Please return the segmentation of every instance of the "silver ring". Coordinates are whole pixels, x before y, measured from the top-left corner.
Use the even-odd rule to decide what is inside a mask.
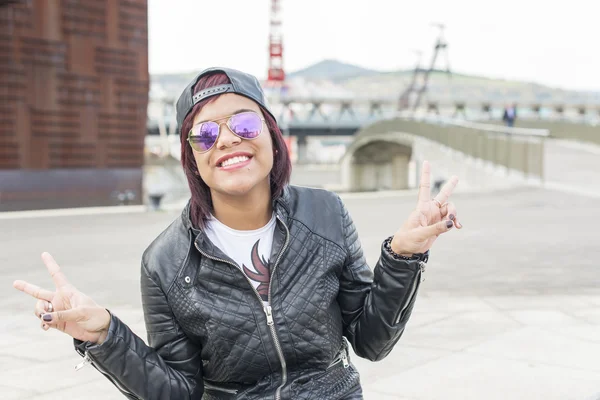
[[[51,302],[48,302],[48,312],[51,313],[53,312],[53,306]]]

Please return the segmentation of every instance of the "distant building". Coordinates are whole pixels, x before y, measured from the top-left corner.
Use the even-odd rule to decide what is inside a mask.
[[[64,0],[60,1],[2,0],[0,10],[0,211],[23,209],[108,205],[124,201],[142,203],[142,174],[149,82],[148,67],[147,0]]]

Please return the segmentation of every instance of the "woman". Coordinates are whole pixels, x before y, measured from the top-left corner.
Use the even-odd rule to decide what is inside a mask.
[[[45,329],[56,328],[75,338],[76,351],[105,375],[129,398],[156,399],[356,399],[363,398],[358,373],[348,358],[348,341],[358,356],[381,361],[399,340],[413,307],[429,249],[438,236],[454,227],[460,228],[454,205],[446,202],[458,180],[455,176],[432,201],[429,190],[430,174],[428,162],[424,162],[417,208],[393,237],[385,240],[374,272],[367,266],[352,220],[338,196],[325,190],[288,186],[291,168],[285,143],[256,78],[232,69],[214,68],[201,72],[186,88],[177,103],[177,120],[182,142],[182,161],[191,191],[191,199],[181,215],[149,246],[142,257],[141,280],[142,298],[149,346],[115,316],[69,284],[56,262],[45,252],[42,257],[57,287],[53,292],[16,280],[15,287],[39,299],[34,309]]]

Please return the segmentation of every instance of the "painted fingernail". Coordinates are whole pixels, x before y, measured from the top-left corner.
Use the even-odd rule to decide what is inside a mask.
[[[454,221],[455,217],[455,215],[454,214],[450,214],[449,217],[450,220]]]
[[[50,314],[44,314],[43,316],[43,320],[47,322],[51,322],[52,320],[52,315]]]
[[[451,221],[447,221],[446,224],[447,228],[452,228],[453,224],[453,222]]]

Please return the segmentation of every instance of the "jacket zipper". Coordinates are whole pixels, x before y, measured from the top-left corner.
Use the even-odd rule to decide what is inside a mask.
[[[409,297],[408,298],[407,307],[411,301],[419,285],[424,279],[425,263],[422,261],[419,262],[419,267],[420,277],[414,280]],[[398,324],[402,318],[403,315],[406,308],[405,306],[405,308],[401,310],[394,324]]]
[[[269,326],[274,340],[275,346],[279,356],[282,368],[282,384],[276,389],[275,400],[281,400],[281,391],[287,382],[287,366],[276,331],[272,317],[271,302],[271,290],[273,285],[269,283],[268,296],[268,313],[267,317]],[[278,218],[286,229],[286,239],[281,251],[279,253],[271,272],[271,277],[275,276],[275,272],[281,258],[289,243],[289,229],[283,220],[277,214],[277,220]],[[271,316],[269,322],[269,314]]]
[[[349,363],[347,353],[346,346],[344,346],[341,350],[341,351],[338,355],[330,364],[327,368],[326,370],[330,369],[334,366],[341,362],[343,363],[344,368],[348,368],[349,367]]]
[[[84,360],[75,366],[75,370],[77,371],[79,370],[89,363],[93,366],[100,372],[104,375],[128,398],[135,400],[142,400],[141,398],[135,395],[127,389],[111,375],[107,372],[102,369],[98,364],[93,362],[94,361],[87,350],[83,355],[79,349],[77,349],[77,353],[84,356]]]
[[[287,366],[275,328],[272,314],[271,301],[271,290],[272,286],[270,283],[269,288],[267,305],[265,307],[260,295],[250,280],[237,265],[227,260],[215,257],[208,254],[201,250],[194,240],[194,244],[198,251],[204,256],[215,261],[219,261],[231,265],[241,272],[253,290],[261,304],[265,313],[267,320],[267,325],[269,326],[271,334],[282,368],[282,384],[277,388],[275,396],[276,400],[280,400],[282,387],[287,383]],[[284,222],[283,222],[277,214],[277,217],[286,229],[286,239],[282,248],[278,255],[271,272],[271,277],[273,277],[277,266],[281,258],[289,243],[289,230]]]

